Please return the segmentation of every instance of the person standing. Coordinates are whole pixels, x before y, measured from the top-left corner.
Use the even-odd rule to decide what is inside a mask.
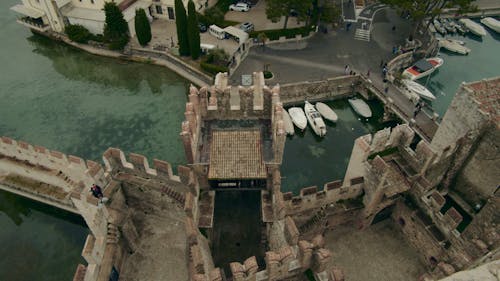
[[[100,200],[101,204],[103,200],[102,199],[104,198],[101,187],[95,184],[94,183],[91,187],[91,192],[94,197]]]

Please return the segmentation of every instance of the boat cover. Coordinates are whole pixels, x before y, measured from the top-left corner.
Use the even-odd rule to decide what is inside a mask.
[[[418,68],[421,71],[419,72],[424,72],[429,70],[433,68],[433,65],[431,63],[424,59],[421,59],[415,63],[414,67]]]

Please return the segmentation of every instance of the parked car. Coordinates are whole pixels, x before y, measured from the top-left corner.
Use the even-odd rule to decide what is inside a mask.
[[[231,11],[235,11],[246,12],[250,10],[250,8],[248,4],[244,3],[238,3],[236,4],[232,4],[229,6],[229,10]]]
[[[254,30],[254,26],[253,23],[249,22],[246,22],[242,24],[238,27],[242,30],[246,32],[250,32]]]
[[[204,23],[200,23],[198,24],[200,33],[204,33],[205,32],[209,29],[207,27]]]

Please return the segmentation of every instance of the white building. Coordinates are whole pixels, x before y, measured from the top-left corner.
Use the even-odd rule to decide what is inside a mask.
[[[68,24],[79,24],[87,28],[91,33],[98,34],[102,34],[104,29],[105,15],[103,8],[105,2],[110,2],[110,0],[22,0],[22,4],[15,5],[10,9],[20,14],[18,22],[32,29],[44,32],[49,31],[64,32],[64,26]],[[134,24],[135,12],[138,8],[143,8],[150,19],[157,18],[165,19],[175,21],[174,0],[114,0],[122,12],[128,24],[131,37],[135,35],[135,28]],[[196,6],[199,11],[204,10],[209,3],[209,0],[194,0]],[[187,7],[188,0],[183,0],[185,6]]]

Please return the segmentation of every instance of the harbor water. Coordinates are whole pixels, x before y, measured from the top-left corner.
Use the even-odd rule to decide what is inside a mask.
[[[0,135],[22,140],[66,153],[101,162],[101,155],[109,147],[118,147],[126,153],[133,152],[145,155],[151,160],[155,158],[166,160],[175,166],[186,162],[179,134],[189,82],[167,69],[155,66],[120,61],[93,56],[30,33],[27,29],[15,22],[16,15],[8,9],[20,0],[5,0],[0,2],[0,15],[2,51],[0,55]],[[81,218],[5,192],[0,192],[0,280],[71,280],[77,264],[83,262],[80,255],[88,230]],[[378,120],[382,113],[382,107],[376,102],[369,102],[375,116],[369,120],[359,119],[345,101],[329,102],[339,116],[338,124],[327,123],[327,137],[318,139],[309,128],[287,139],[282,170],[283,190],[297,193],[300,188],[315,185],[322,187],[323,183],[343,178],[354,139],[392,124],[381,124]],[[429,88],[439,94],[434,106],[440,114],[444,112],[460,83],[498,75],[499,56],[494,55],[498,47],[498,39],[490,34],[480,42],[465,38],[473,53],[466,57],[442,54],[446,64],[429,81]]]

